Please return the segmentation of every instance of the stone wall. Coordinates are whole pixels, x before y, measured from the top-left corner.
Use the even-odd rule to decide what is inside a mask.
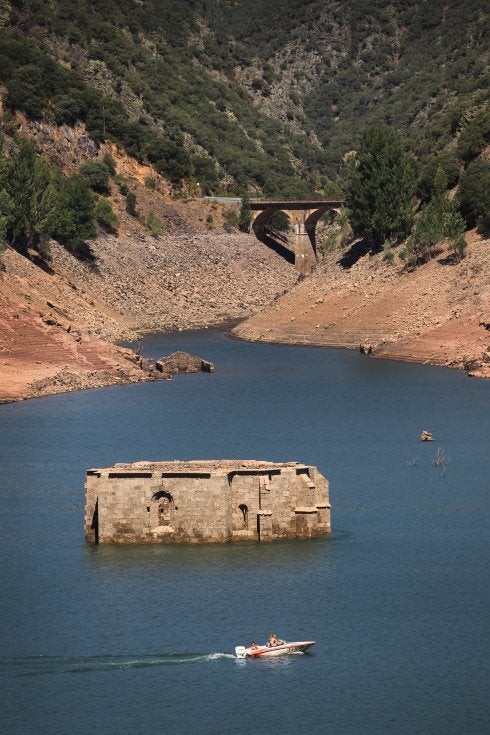
[[[226,542],[237,540],[266,541],[283,538],[312,537],[330,532],[330,513],[328,481],[314,467],[292,462],[284,463],[222,460],[218,461],[168,462],[142,462],[131,464],[120,464],[104,469],[87,470],[85,534],[89,543],[193,543]]]

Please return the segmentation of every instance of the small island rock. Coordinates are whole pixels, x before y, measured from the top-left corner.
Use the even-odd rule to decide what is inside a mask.
[[[170,374],[200,372],[198,371],[214,372],[214,365],[210,362],[182,351],[177,351],[166,357],[162,357],[156,362],[155,366],[158,371]]]

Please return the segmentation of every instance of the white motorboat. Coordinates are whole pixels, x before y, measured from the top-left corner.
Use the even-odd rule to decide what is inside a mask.
[[[302,653],[317,643],[314,641],[289,642],[281,641],[275,645],[258,645],[253,647],[235,646],[235,654],[237,658],[245,658],[249,657],[253,658],[277,656],[287,654]]]

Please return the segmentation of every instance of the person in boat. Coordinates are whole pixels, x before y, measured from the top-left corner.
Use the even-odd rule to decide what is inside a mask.
[[[268,640],[268,644],[266,644],[270,647],[273,647],[279,645],[281,643],[274,633],[271,633]]]
[[[257,645],[255,641],[252,641],[250,645],[250,650],[254,651],[258,650],[259,646]]]

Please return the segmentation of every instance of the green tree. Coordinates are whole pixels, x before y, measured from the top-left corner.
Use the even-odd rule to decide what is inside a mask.
[[[250,228],[251,220],[250,199],[248,193],[244,193],[242,196],[242,199],[238,222],[239,229],[244,232],[249,232]]]
[[[431,200],[422,210],[416,222],[413,233],[401,255],[412,268],[420,262],[426,262],[434,256],[436,245],[446,239],[456,259],[461,259],[464,255],[466,244],[464,239],[465,223],[459,211],[459,206],[456,200],[449,201],[447,194],[447,176],[443,168],[439,167],[436,172],[433,183]]]
[[[87,179],[83,176],[77,174],[68,178],[60,177],[58,193],[55,225],[53,231],[53,238],[59,242],[68,250],[78,257],[85,259],[91,259],[91,252],[85,241],[95,238],[97,233],[94,214],[95,198]]]
[[[462,176],[458,196],[460,202],[463,215],[469,227],[478,226],[480,230],[486,234],[490,232],[490,164],[482,160],[474,160],[468,167]]]
[[[83,118],[86,113],[86,107],[81,90],[71,89],[73,90],[63,91],[57,94],[53,99],[53,105],[55,120],[58,125],[65,123],[69,125],[74,125],[78,120]]]
[[[57,201],[57,194],[54,173],[43,157],[37,156],[33,145],[25,140],[21,141],[18,155],[10,162],[6,179],[8,192],[13,204],[13,209],[7,229],[7,236],[12,246],[24,253],[30,248],[37,250],[43,258],[49,256],[49,239],[53,230],[56,217]]]
[[[435,176],[439,167],[442,167],[447,177],[447,186],[450,188],[456,185],[458,181],[460,172],[457,157],[451,152],[445,152],[428,160],[422,169],[417,186],[417,194],[424,203],[430,200],[433,190]]]
[[[43,76],[42,69],[35,65],[27,65],[16,69],[9,81],[8,89],[9,91],[9,102],[13,109],[22,109],[26,112],[28,116],[35,118],[41,118],[45,102]]]
[[[171,141],[155,141],[147,153],[149,161],[154,164],[156,170],[163,176],[169,179],[172,183],[177,184],[191,175],[191,164],[189,156],[181,144]]]
[[[346,200],[350,215],[350,220],[354,234],[362,236],[378,245],[389,239],[400,239],[409,232],[413,219],[413,209],[415,186],[415,179],[412,164],[403,151],[399,136],[394,132],[378,127],[373,127],[366,130],[362,135],[359,149],[349,169],[346,187],[347,196]]]

